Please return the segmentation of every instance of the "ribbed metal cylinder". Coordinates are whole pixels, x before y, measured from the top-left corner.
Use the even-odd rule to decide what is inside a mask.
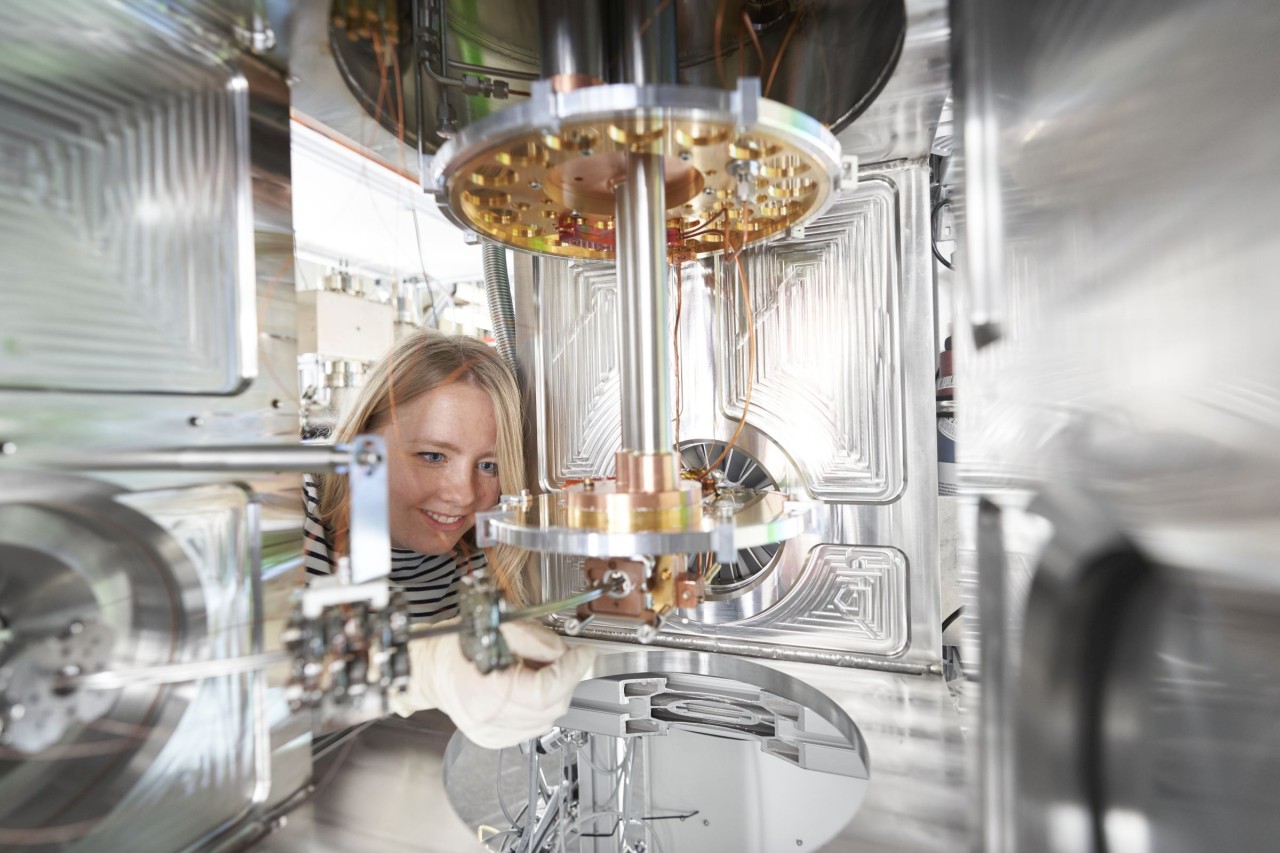
[[[508,274],[505,246],[486,241],[482,250],[486,296],[493,334],[498,352],[514,373],[517,369],[515,342],[515,315]]]

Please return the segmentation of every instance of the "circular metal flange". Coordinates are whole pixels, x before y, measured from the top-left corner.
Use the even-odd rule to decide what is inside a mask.
[[[614,259],[616,242],[614,186],[625,177],[628,154],[662,155],[666,182],[668,253],[674,260],[699,257],[761,241],[818,216],[833,200],[841,179],[839,142],[820,122],[790,107],[758,97],[758,80],[750,80],[733,92],[702,87],[613,85],[597,86],[556,94],[544,81],[534,85],[530,101],[507,108],[467,127],[437,153],[429,179],[444,214],[461,227],[517,249],[580,259]]]
[[[681,531],[653,531],[611,532],[568,526],[568,510],[562,494],[548,494],[529,499],[524,505],[510,504],[494,511],[477,514],[477,544],[482,548],[500,544],[541,552],[598,557],[631,557],[635,555],[682,554],[713,551],[724,560],[732,560],[740,550],[794,538],[805,532],[817,507],[817,503],[792,501],[783,493],[765,493],[737,515],[717,520],[704,518],[697,527]]]

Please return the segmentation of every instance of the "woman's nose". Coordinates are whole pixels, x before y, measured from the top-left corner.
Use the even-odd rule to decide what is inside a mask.
[[[476,491],[472,473],[461,466],[449,466],[442,489],[442,495],[448,500],[455,504],[457,508],[470,508],[475,501]]]

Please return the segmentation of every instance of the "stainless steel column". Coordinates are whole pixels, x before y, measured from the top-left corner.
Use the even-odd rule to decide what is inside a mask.
[[[539,0],[539,15],[541,62],[542,76],[552,81],[558,91],[603,82],[605,78],[605,27],[602,0]]]
[[[668,316],[664,169],[661,154],[629,154],[625,181],[616,186],[616,216],[622,428],[622,448],[646,453],[671,450],[670,397],[671,374],[666,335]]]
[[[620,0],[611,7],[611,24],[613,32],[613,55],[609,59],[610,81],[644,85],[678,84],[677,4],[668,0]]]

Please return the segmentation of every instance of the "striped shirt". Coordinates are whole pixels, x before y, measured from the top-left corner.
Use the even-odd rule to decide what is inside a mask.
[[[457,615],[459,584],[465,565],[462,557],[454,554],[422,554],[411,550],[392,547],[391,552],[392,569],[390,579],[392,590],[403,592],[408,602],[411,618],[415,621],[434,622]],[[304,563],[307,573],[314,575],[331,575],[335,569],[329,532],[321,523],[318,516],[319,495],[317,482],[309,475],[303,475],[304,511]],[[484,552],[478,549],[470,557],[470,571],[486,567]]]

